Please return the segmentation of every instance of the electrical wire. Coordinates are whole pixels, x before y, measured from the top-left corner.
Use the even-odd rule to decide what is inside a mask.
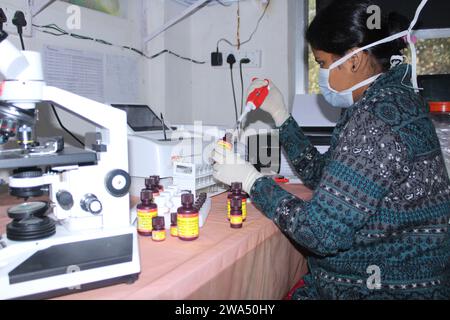
[[[261,22],[265,16],[267,12],[269,5],[270,7],[271,0],[268,0],[267,4],[266,5],[262,14],[258,20],[256,26],[254,30],[251,34],[249,38],[245,41],[244,41],[239,44],[234,44],[228,40],[224,38],[218,40],[217,45],[217,50],[219,50],[219,46],[221,42],[224,42],[233,47],[238,47],[246,44],[252,41],[252,40],[254,36],[257,32],[259,28]]]
[[[22,33],[19,33],[19,36],[21,44],[22,50],[25,51],[25,46],[23,37]]]
[[[231,74],[231,81],[233,94],[235,110],[236,123],[237,123],[239,119],[238,110],[236,95],[234,80],[233,69],[231,66],[230,70]]]
[[[53,23],[46,25],[39,25],[33,24],[33,27],[40,32],[48,34],[59,37],[64,36],[69,36],[79,40],[83,40],[92,41],[104,45],[125,49],[132,51],[137,54],[150,60],[154,59],[164,54],[169,54],[174,56],[180,59],[201,65],[206,64],[206,61],[200,61],[190,58],[182,56],[170,50],[165,49],[155,54],[151,55],[147,55],[143,52],[135,48],[127,46],[116,45],[112,43],[107,41],[86,36],[74,33],[70,33]]]
[[[237,5],[237,49],[240,50],[241,44],[240,33],[241,23],[240,6],[240,0],[238,0]]]
[[[243,70],[243,64],[241,60],[239,64],[240,68],[240,72],[241,90],[241,114],[240,112],[241,116],[244,111],[244,87]]]
[[[170,50],[166,49],[165,49],[151,56],[148,56],[144,54],[141,52],[140,54],[149,59],[153,59],[162,55],[166,53],[174,56],[183,60],[185,60],[191,62],[195,64],[199,64],[201,65],[207,63],[204,61],[198,61],[190,58],[184,57]],[[134,50],[132,51],[139,52],[134,49]]]
[[[77,137],[68,129],[64,126],[58,114],[54,105],[52,103],[51,105],[52,109],[55,116],[61,128],[67,133],[75,140],[81,145],[84,147],[85,147],[85,143],[84,143]]]

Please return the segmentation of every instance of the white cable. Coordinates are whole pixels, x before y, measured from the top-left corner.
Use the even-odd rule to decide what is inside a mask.
[[[412,85],[417,94],[421,89],[422,88],[419,88],[417,77],[417,54],[416,47],[412,39],[412,31],[416,24],[422,11],[426,4],[427,4],[428,0],[422,0],[417,10],[414,18],[408,30],[407,39],[410,46],[412,59],[411,63],[412,67],[412,75],[411,79]]]
[[[408,29],[402,32],[393,35],[375,42],[351,52],[335,62],[330,66],[330,70],[331,69],[342,64],[356,54],[372,47],[382,44],[387,43],[406,36],[411,50],[412,59],[411,63],[412,73],[411,81],[413,85],[412,87],[405,85],[406,86],[413,89],[418,93],[422,89],[418,87],[417,74],[417,56],[416,47],[412,39],[413,29],[417,23],[421,13],[428,1],[429,0],[422,0],[416,11],[414,18],[411,23]],[[403,79],[405,79],[409,71],[409,67],[408,67],[404,76]]]

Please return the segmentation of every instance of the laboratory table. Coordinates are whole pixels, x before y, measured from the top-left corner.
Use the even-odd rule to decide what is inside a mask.
[[[248,205],[248,219],[241,230],[231,229],[226,218],[226,193],[213,198],[212,209],[205,226],[200,230],[200,238],[193,242],[185,242],[169,236],[165,242],[157,243],[148,238],[140,237],[141,273],[138,281],[131,285],[122,284],[62,297],[61,299],[99,299],[103,300],[112,299],[121,300],[125,299],[206,300],[210,299],[239,300],[252,299],[256,300],[281,299],[301,278],[307,271],[306,259],[302,255],[280,231],[272,221],[268,219],[252,205]],[[4,234],[6,224],[10,222],[5,213],[7,208],[18,202],[4,194],[0,194],[0,233]],[[283,188],[305,200],[311,199],[313,192],[301,185],[284,185]]]

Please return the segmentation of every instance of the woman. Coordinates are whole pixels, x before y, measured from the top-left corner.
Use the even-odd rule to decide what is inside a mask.
[[[271,179],[262,176],[248,163],[219,147],[214,151],[216,178],[226,183],[242,181],[254,204],[290,238],[311,252],[308,258],[310,272],[304,279],[306,285],[295,293],[294,299],[449,299],[450,241],[449,229],[450,209],[450,183],[435,129],[429,118],[427,105],[409,84],[408,65],[394,63],[407,44],[402,38],[360,52],[354,51],[403,30],[400,18],[395,15],[383,17],[381,29],[370,30],[367,26],[369,1],[355,0],[342,0],[334,2],[318,14],[308,29],[307,39],[321,68],[320,85],[325,98],[334,106],[347,108],[335,129],[330,150],[322,156],[314,147],[288,112],[278,89],[273,85],[262,109],[272,115],[281,135],[281,143],[302,181],[315,192],[312,201],[305,202],[283,190]],[[335,62],[353,51],[357,52],[344,61]],[[256,81],[249,90],[262,86],[262,82]]]

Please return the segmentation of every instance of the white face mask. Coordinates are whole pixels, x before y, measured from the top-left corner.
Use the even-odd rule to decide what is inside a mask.
[[[415,46],[412,40],[412,31],[417,22],[421,12],[429,0],[422,0],[417,10],[414,18],[410,25],[409,29],[407,30],[378,41],[356,50],[348,54],[335,62],[327,69],[321,68],[319,74],[319,86],[323,95],[328,103],[330,103],[333,107],[342,108],[350,108],[354,103],[353,92],[358,89],[376,81],[382,74],[376,75],[359,83],[348,89],[341,92],[334,90],[330,85],[330,72],[350,59],[356,54],[370,48],[402,38],[406,36],[412,52],[412,76],[411,80],[413,85],[413,89],[417,92],[419,91],[417,79],[417,54]],[[409,70],[407,70],[404,78],[405,78]]]
[[[319,72],[319,86],[324,97],[328,103],[334,107],[341,108],[347,108],[351,107],[354,103],[353,92],[358,89],[367,85],[374,82],[381,74],[372,77],[356,85],[349,89],[339,92],[333,89],[329,83],[331,66],[330,69],[325,69],[321,68]]]

